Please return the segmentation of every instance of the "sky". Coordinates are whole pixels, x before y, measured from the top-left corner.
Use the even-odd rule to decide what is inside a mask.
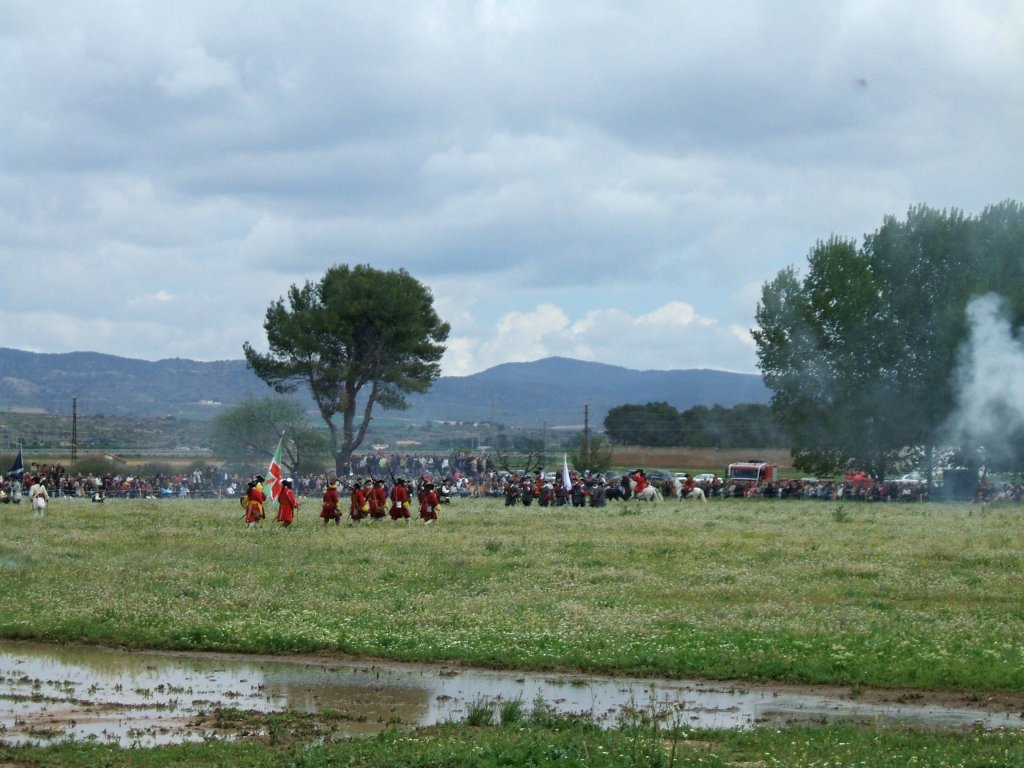
[[[441,373],[465,376],[496,365],[558,355],[646,370],[707,368],[755,374],[756,351],[750,335],[762,286],[786,266],[802,267],[814,243],[834,235],[859,239],[917,204],[977,214],[987,205],[1024,197],[1024,2],[869,1],[703,2],[624,0],[573,2],[280,2],[49,2],[0,0],[0,264],[7,279],[0,310],[3,346],[40,352],[94,351],[139,359],[241,360],[243,341],[265,352],[264,313],[290,286],[318,280],[335,263],[405,270],[431,290],[438,315],[452,326]]]

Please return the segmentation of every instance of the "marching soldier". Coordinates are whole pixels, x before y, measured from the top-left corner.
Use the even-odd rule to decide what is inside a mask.
[[[253,529],[257,528],[259,523],[265,516],[263,504],[266,498],[263,493],[261,484],[255,478],[248,483],[246,496],[247,501],[245,521],[248,528]]]
[[[352,488],[350,503],[350,524],[361,520],[369,511],[369,503],[367,499],[367,493],[370,488],[364,488],[357,479]],[[366,485],[372,487],[372,481],[367,481]]]
[[[278,497],[278,510],[276,521],[280,523],[283,528],[289,527],[294,519],[295,512],[300,505],[292,489],[292,478],[287,478],[282,481],[282,487]]]
[[[420,495],[420,506],[419,517],[424,520],[424,525],[429,525],[438,519],[437,511],[440,506],[440,499],[432,482],[429,482],[424,485],[423,491]]]
[[[337,480],[332,479],[329,483],[323,494],[322,509],[320,515],[324,522],[325,527],[332,519],[336,524],[340,524],[341,515],[340,508],[340,499],[337,487]]]
[[[385,516],[388,498],[388,494],[383,480],[373,480],[372,488],[368,492],[367,499],[369,506],[369,513],[371,520],[376,521],[381,520]]]
[[[399,477],[396,481],[390,495],[392,504],[389,513],[391,520],[394,521],[405,518],[407,525],[410,521],[410,498],[407,486],[406,481],[403,477]]]

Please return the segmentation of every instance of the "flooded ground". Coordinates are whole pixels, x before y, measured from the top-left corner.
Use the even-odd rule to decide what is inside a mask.
[[[232,655],[136,652],[90,647],[0,642],[0,739],[13,743],[46,742],[68,738],[145,746],[223,735],[212,730],[210,714],[223,709],[265,713],[289,710],[314,714],[330,713],[334,737],[374,733],[390,725],[414,727],[464,719],[469,707],[480,702],[522,701],[527,713],[539,699],[553,713],[585,715],[605,725],[615,724],[623,714],[637,709],[666,716],[666,722],[700,727],[741,728],[757,724],[882,720],[932,728],[1024,728],[1019,702],[959,701],[954,697],[891,692],[853,697],[841,689],[807,689],[561,674],[533,674],[379,662],[354,662],[314,657],[259,657]]]

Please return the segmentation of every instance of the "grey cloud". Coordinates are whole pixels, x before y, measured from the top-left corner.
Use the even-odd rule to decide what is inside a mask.
[[[67,306],[63,323],[96,329],[86,337],[51,332],[54,346],[124,336],[151,357],[160,345],[179,350],[185,336],[205,358],[238,354],[243,327],[255,342],[267,301],[340,261],[403,268],[445,292],[469,367],[502,316],[549,303],[574,323],[594,309],[635,308],[641,292],[649,312],[680,298],[717,324],[689,349],[708,365],[754,358],[729,329],[752,322],[751,290],[784,266],[802,262],[814,241],[833,233],[856,238],[917,202],[974,210],[1018,192],[1022,159],[1024,25],[1020,9],[1002,3],[901,3],[884,9],[871,2],[695,4],[599,1],[585,4],[460,2],[252,4],[220,1],[140,5],[90,2],[7,5],[0,29],[0,104],[0,259],[45,264],[62,292],[98,275],[97,290]],[[157,295],[160,291],[202,309],[145,319],[114,299]],[[242,279],[252,290],[244,311],[233,303]],[[212,329],[207,318],[232,317]]]

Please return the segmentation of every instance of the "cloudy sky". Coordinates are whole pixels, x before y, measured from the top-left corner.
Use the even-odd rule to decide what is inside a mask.
[[[971,0],[724,2],[302,2],[0,2],[0,260],[6,283],[0,307],[1,345],[42,352],[95,351],[135,358],[240,359],[245,340],[264,350],[263,317],[269,303],[338,262],[407,270],[432,290],[438,312],[453,327],[442,372],[462,376],[504,362],[560,355],[642,369],[712,368],[754,373],[757,361],[749,334],[762,284],[788,265],[802,265],[814,242],[834,234],[859,238],[918,203],[976,213],[988,204],[1024,196],[1024,3]]]

